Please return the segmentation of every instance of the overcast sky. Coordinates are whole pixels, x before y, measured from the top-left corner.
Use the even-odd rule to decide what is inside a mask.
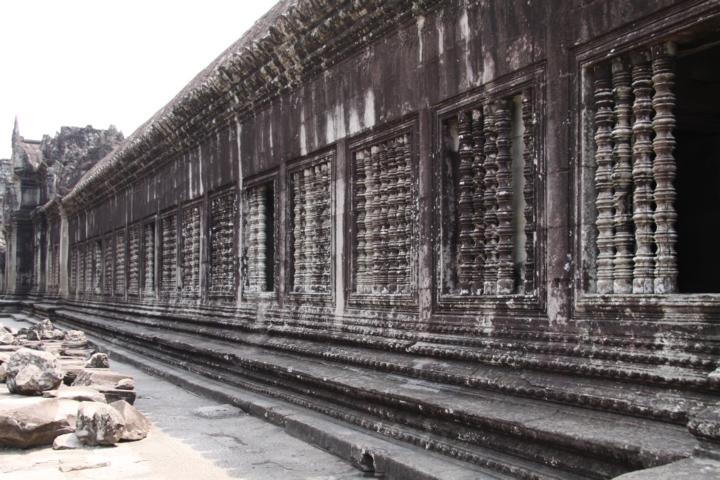
[[[239,37],[277,1],[270,0],[0,0],[0,158],[9,158],[11,151],[11,136],[15,114],[19,120],[21,134],[27,139],[40,139],[44,133],[52,135],[63,125],[106,128],[112,123],[127,136],[171,99],[198,73]]]

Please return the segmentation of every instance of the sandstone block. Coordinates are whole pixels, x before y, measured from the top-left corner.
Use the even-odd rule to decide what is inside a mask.
[[[114,408],[106,404],[94,402],[81,402],[77,412],[76,435],[84,445],[115,445],[121,438],[125,429],[124,417]]]
[[[63,374],[59,367],[56,357],[48,352],[34,350],[22,348],[11,355],[6,365],[6,383],[10,392],[26,395],[41,395],[43,391],[50,390],[57,388],[63,378]]]
[[[125,422],[125,430],[120,440],[131,441],[135,441],[143,439],[148,435],[151,425],[150,421],[140,412],[133,406],[123,400],[118,400],[109,405],[114,408],[122,415]]]

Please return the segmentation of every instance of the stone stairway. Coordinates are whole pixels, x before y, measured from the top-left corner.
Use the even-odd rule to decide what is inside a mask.
[[[513,478],[611,478],[626,472],[668,463],[691,455],[697,442],[684,426],[693,410],[718,399],[706,376],[716,363],[712,351],[662,351],[651,344],[634,346],[589,344],[573,345],[569,338],[546,343],[537,338],[484,337],[469,341],[450,334],[429,335],[400,329],[394,332],[371,326],[343,325],[318,329],[296,321],[268,317],[262,322],[221,312],[179,315],[140,307],[69,305],[45,308],[55,321],[80,328],[118,347],[226,385],[265,395],[405,444],[459,460],[492,475],[504,475]]]

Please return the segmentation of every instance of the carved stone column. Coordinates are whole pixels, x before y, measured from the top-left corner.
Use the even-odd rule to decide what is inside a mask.
[[[595,182],[597,215],[596,219],[598,256],[597,257],[597,292],[603,294],[612,293],[613,287],[614,242],[613,185],[612,181],[613,161],[612,129],[613,123],[613,95],[610,86],[609,74],[606,64],[595,68],[594,88],[595,106],[595,137],[596,151],[595,155],[596,165]]]
[[[472,119],[471,112],[467,111],[458,114],[459,152],[459,160],[458,213],[459,235],[459,250],[457,258],[458,263],[457,268],[459,294],[470,294],[475,266],[475,243],[473,237],[474,230],[473,217],[473,155],[471,131],[472,127]]]
[[[497,256],[498,260],[497,289],[497,294],[509,294],[514,292],[513,236],[512,218],[513,214],[512,203],[512,183],[511,172],[512,164],[510,132],[511,123],[510,118],[510,111],[507,98],[496,101],[495,108],[495,126],[497,134],[496,144],[497,148],[497,201],[498,237]]]
[[[524,205],[523,213],[525,221],[524,231],[525,237],[525,261],[520,274],[523,293],[528,294],[533,292],[535,288],[535,232],[536,228],[535,209],[536,198],[535,193],[535,121],[533,109],[533,93],[531,89],[525,89],[521,95],[521,114],[523,125],[523,167],[524,185],[523,189]]]
[[[676,164],[673,154],[675,143],[673,132],[676,123],[673,111],[675,104],[675,96],[673,92],[674,80],[674,71],[673,58],[675,51],[674,43],[655,46],[652,50],[652,80],[656,91],[651,102],[656,113],[651,124],[655,134],[652,146],[655,153],[653,168],[655,187],[654,195],[656,207],[654,211],[656,255],[654,275],[654,293],[664,294],[677,292],[678,288],[677,278],[678,273],[676,249],[677,233],[675,229],[677,214],[674,204],[676,197],[676,193],[673,183],[676,176]]]
[[[126,291],[126,248],[125,235],[124,231],[121,231],[116,234],[115,243],[114,292],[116,296],[124,296]]]
[[[368,240],[367,221],[368,213],[367,208],[368,180],[366,176],[366,158],[367,150],[359,150],[355,155],[355,225],[356,247],[354,258],[355,268],[355,289],[358,293],[362,293],[366,291],[368,280],[368,266],[367,262],[368,248]]]
[[[633,106],[633,111],[635,118],[633,129],[634,140],[633,147],[633,167],[632,172],[634,185],[633,198],[633,220],[635,224],[635,240],[636,248],[634,260],[633,281],[633,293],[646,294],[654,292],[653,278],[654,272],[653,200],[652,133],[652,88],[651,69],[646,52],[638,52],[632,56],[632,86],[635,99]]]
[[[484,145],[485,161],[484,192],[484,210],[485,240],[484,244],[485,254],[485,268],[483,278],[484,282],[483,293],[487,295],[495,294],[497,290],[498,259],[497,255],[498,235],[497,229],[498,225],[497,210],[497,168],[497,152],[495,124],[494,114],[490,105],[486,104],[483,108],[484,127],[485,139]]]
[[[481,109],[473,109],[472,114],[472,125],[471,132],[473,143],[473,154],[472,175],[473,187],[472,191],[473,255],[474,259],[472,293],[481,294],[483,290],[483,284],[485,256],[484,245],[485,236],[484,213],[484,184],[485,168],[483,122],[483,117]]]
[[[633,265],[632,187],[632,150],[631,146],[632,132],[631,120],[632,114],[632,93],[630,72],[622,58],[616,56],[612,64],[612,77],[615,106],[615,123],[612,133],[614,145],[613,155],[615,164],[612,177],[614,193],[613,201],[615,213],[614,220],[614,246],[615,250],[613,280],[613,292],[623,294],[632,293]]]

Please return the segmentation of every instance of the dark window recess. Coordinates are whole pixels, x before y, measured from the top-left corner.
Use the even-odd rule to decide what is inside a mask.
[[[676,67],[676,122],[675,135],[677,143],[675,153],[678,170],[676,180],[677,198],[676,205],[678,216],[677,226],[678,240],[677,246],[679,273],[678,280],[680,293],[720,293],[720,251],[717,247],[717,239],[720,235],[720,187],[720,97],[717,93],[720,86],[720,44],[684,47],[679,50]]]

